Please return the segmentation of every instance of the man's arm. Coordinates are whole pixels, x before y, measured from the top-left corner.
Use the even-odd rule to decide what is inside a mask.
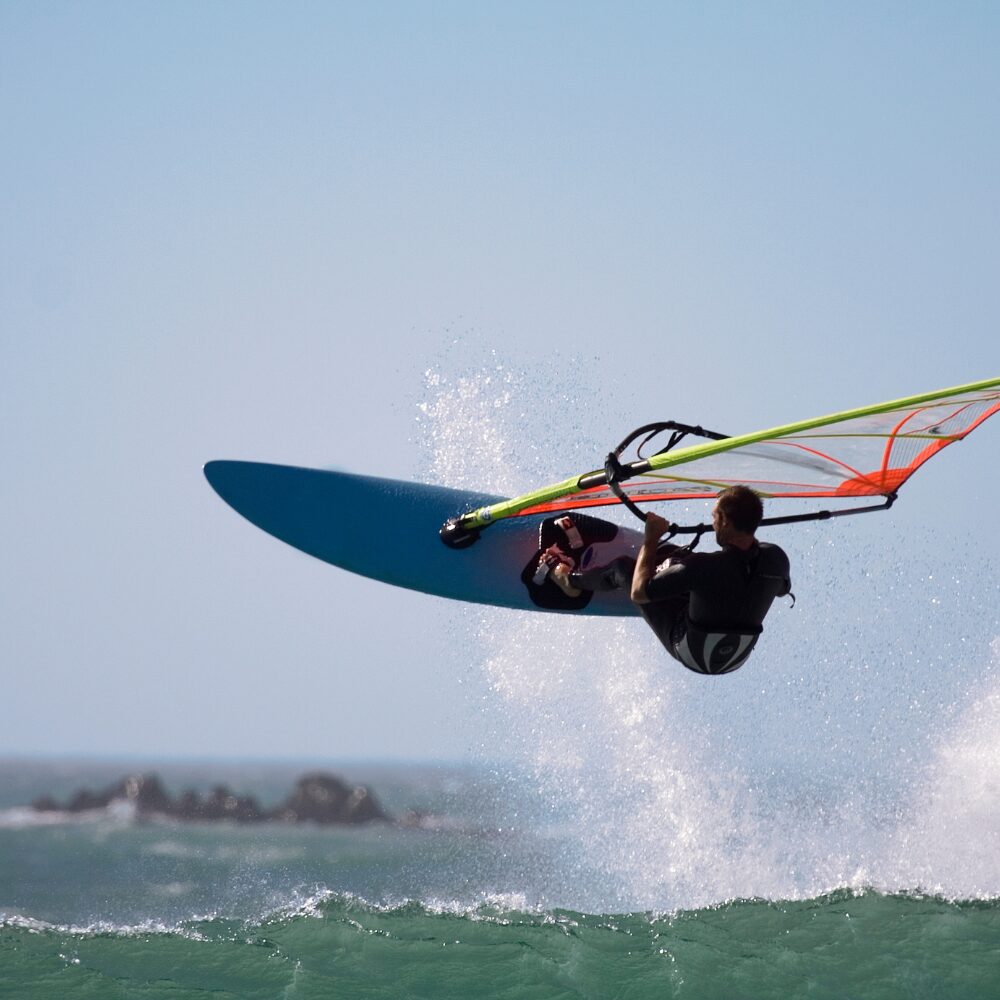
[[[631,588],[631,599],[634,603],[641,604],[649,603],[650,599],[646,592],[646,586],[656,573],[657,563],[657,551],[659,540],[668,531],[669,523],[665,519],[649,511],[645,522],[644,539],[634,570]]]
[[[758,565],[757,573],[761,578],[773,581],[777,598],[791,594],[790,567],[787,555],[781,548],[774,544],[764,543],[761,546],[761,555]]]

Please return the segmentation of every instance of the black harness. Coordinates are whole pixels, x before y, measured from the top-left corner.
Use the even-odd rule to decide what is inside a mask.
[[[702,626],[692,621],[685,610],[674,624],[667,648],[671,655],[690,670],[703,674],[723,674],[735,671],[747,660],[763,630],[762,626],[735,627],[722,627]],[[758,571],[760,549],[756,544],[744,560],[745,582],[748,588],[755,579],[780,579],[770,574],[763,574]]]

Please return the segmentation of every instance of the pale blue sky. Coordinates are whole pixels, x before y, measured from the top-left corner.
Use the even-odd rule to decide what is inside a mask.
[[[458,758],[480,750],[489,692],[460,607],[364,582],[310,560],[251,529],[212,495],[199,470],[209,458],[255,459],[411,478],[426,477],[430,453],[416,418],[430,367],[455,378],[501,364],[509,372],[522,471],[545,469],[554,440],[607,446],[644,421],[674,417],[736,432],[1000,374],[1000,188],[1000,10],[991,3],[610,3],[5,3],[0,6],[0,188],[1,508],[0,752]],[[927,524],[948,517],[944,546],[974,536],[973,569],[995,596],[999,544],[980,518],[995,507],[1000,426],[988,426],[915,480],[906,501],[870,537],[892,537],[893,567],[937,544]],[[804,578],[823,588],[821,536],[811,535]],[[978,618],[983,636],[998,631],[995,599]],[[545,480],[577,472],[553,455]],[[920,629],[921,615],[902,601],[905,629]],[[853,608],[866,594],[849,588],[843,599]]]

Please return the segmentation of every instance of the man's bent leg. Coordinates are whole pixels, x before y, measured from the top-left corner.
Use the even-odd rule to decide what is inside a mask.
[[[671,599],[651,602],[639,605],[640,612],[647,623],[658,639],[671,655],[675,657],[673,637],[678,621],[685,619],[688,601],[687,594]]]

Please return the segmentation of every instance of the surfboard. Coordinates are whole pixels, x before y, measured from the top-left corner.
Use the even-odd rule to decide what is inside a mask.
[[[625,592],[589,593],[583,605],[564,598],[551,581],[535,581],[539,553],[555,536],[551,519],[518,518],[499,522],[467,548],[450,548],[440,539],[439,530],[447,519],[499,501],[502,497],[426,484],[340,472],[244,461],[211,461],[203,469],[208,482],[225,502],[257,527],[301,551],[347,571],[407,589],[461,601],[517,609],[596,615],[636,615],[638,611]],[[643,539],[639,532],[580,515],[580,544],[575,554],[582,565],[601,565],[622,554],[635,555]]]

